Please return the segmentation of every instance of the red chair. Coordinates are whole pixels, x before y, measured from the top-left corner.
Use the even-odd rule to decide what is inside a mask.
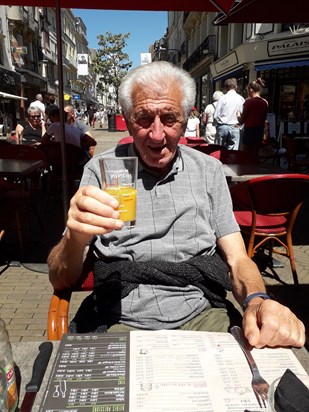
[[[125,144],[129,143],[133,143],[133,137],[131,136],[126,136],[128,137],[121,138],[117,143],[117,145]]]
[[[22,226],[28,226],[29,219],[28,212],[26,205],[27,199],[28,201],[27,193],[22,185],[17,183],[12,183],[0,177],[0,228],[1,240],[5,232],[9,233],[12,228],[12,224],[15,220],[16,231],[17,231],[20,247],[20,249],[22,252],[24,248],[23,241],[23,237]],[[25,216],[22,220],[22,214],[23,210],[25,212]],[[29,231],[29,227],[27,227],[28,233]]]
[[[284,137],[286,145],[286,153],[285,155],[287,159],[289,169],[297,173],[302,173],[302,172],[306,173],[309,169],[309,160],[308,153],[302,153],[304,154],[299,153],[297,145],[301,142],[294,138],[296,137],[286,135]]]
[[[61,340],[63,334],[68,333],[69,315],[69,310],[71,298],[73,292],[78,292],[93,291],[94,279],[92,268],[94,263],[91,254],[90,257],[85,260],[83,272],[79,281],[74,287],[59,291],[54,290],[50,303],[48,314],[47,331],[49,340]]]
[[[224,147],[220,145],[214,144],[209,144],[205,145],[197,145],[193,148],[218,159],[219,160],[221,160],[221,153],[226,151],[228,150]]]
[[[204,139],[196,137],[192,137],[186,136],[188,137],[181,137],[179,141],[179,145],[180,144],[186,145],[190,147],[194,147],[199,145],[208,146],[208,144]]]
[[[40,186],[41,178],[45,169],[47,168],[47,159],[44,153],[38,149],[38,146],[8,144],[1,147],[0,156],[1,159],[10,159],[33,160],[42,160],[42,166],[29,175],[22,182],[27,190],[29,186],[29,196],[33,210],[34,210],[36,217],[41,228],[43,231],[43,224],[41,219],[40,212],[38,206],[38,197],[40,190]]]
[[[294,282],[298,284],[297,274],[294,256],[292,238],[292,231],[295,220],[302,204],[304,200],[309,193],[309,175],[297,174],[284,174],[280,175],[272,175],[255,178],[238,184],[230,188],[234,207],[234,214],[243,234],[249,237],[247,251],[248,257],[253,258],[258,249],[263,249],[267,243],[270,259],[274,253],[288,257],[290,261]],[[278,245],[283,247],[284,251],[277,249]]]

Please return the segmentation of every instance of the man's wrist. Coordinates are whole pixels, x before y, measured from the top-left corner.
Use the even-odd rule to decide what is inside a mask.
[[[242,309],[244,312],[247,308],[250,301],[256,298],[261,298],[265,300],[270,299],[271,299],[269,295],[264,292],[256,292],[247,296],[242,305]]]

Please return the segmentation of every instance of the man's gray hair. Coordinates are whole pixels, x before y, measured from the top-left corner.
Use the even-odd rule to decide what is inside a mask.
[[[130,71],[122,80],[119,90],[119,103],[122,109],[124,116],[129,120],[133,107],[132,93],[135,85],[139,85],[143,87],[150,87],[160,95],[171,85],[171,83],[177,82],[183,94],[183,98],[181,103],[186,120],[195,102],[196,89],[195,82],[188,72],[165,61],[158,61],[143,65],[142,65]]]
[[[42,101],[43,99],[42,94],[37,94],[36,96],[36,100]]]
[[[237,79],[235,78],[229,78],[225,80],[225,84],[224,85],[227,91],[228,90],[233,90],[231,89],[237,90]]]

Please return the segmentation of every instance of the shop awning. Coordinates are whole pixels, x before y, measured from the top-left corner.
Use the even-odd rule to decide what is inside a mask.
[[[216,81],[222,80],[226,80],[227,78],[236,77],[242,73],[243,65],[234,68],[234,69],[219,75],[214,77],[213,80]]]
[[[0,92],[0,97],[8,98],[11,99],[20,100],[24,100],[24,101],[28,100],[27,98],[11,94],[3,92]]]
[[[286,68],[304,66],[309,66],[309,60],[297,60],[293,61],[280,61],[272,62],[268,61],[255,63],[255,71],[268,70],[283,68]]]

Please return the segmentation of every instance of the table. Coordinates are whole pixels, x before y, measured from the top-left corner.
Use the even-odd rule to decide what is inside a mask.
[[[0,177],[4,177],[12,179],[22,179],[26,177],[35,171],[43,167],[44,163],[42,160],[34,160],[12,159],[0,159]]]
[[[19,406],[21,405],[25,391],[25,386],[29,381],[31,377],[33,363],[39,351],[38,349],[41,342],[30,341],[28,342],[12,342],[12,347],[14,360],[20,371],[21,377]],[[54,341],[53,344],[54,348],[43,380],[41,388],[36,397],[32,412],[38,412],[48,381],[59,345],[59,341]],[[306,371],[309,375],[309,360],[308,351],[304,347],[300,349],[292,349],[295,355]]]
[[[294,173],[275,165],[262,163],[258,163],[254,164],[223,164],[223,168],[228,182],[240,182],[248,180],[253,178],[270,175],[279,174],[289,174]]]
[[[25,392],[25,388],[26,384],[30,381],[31,377],[33,364],[36,357],[39,352],[39,347],[42,342],[28,341],[30,342],[12,342],[12,346],[13,356],[17,369],[20,373],[20,377],[17,376],[17,381],[18,383],[20,378],[20,387],[19,406],[20,408]],[[59,345],[59,341],[55,341],[53,344],[53,349],[49,363],[42,383],[41,388],[36,397],[32,412],[37,412],[41,403],[49,378]]]
[[[292,134],[291,138],[292,137],[296,140],[298,140],[309,141],[309,135],[301,136],[293,136]]]

